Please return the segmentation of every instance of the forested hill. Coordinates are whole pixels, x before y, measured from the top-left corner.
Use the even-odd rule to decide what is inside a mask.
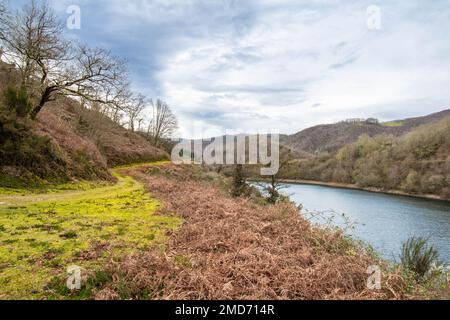
[[[314,154],[321,152],[333,152],[349,144],[356,142],[360,136],[366,134],[371,137],[382,134],[387,134],[396,136],[400,136],[422,125],[436,122],[450,115],[450,109],[421,117],[413,118],[382,123],[378,123],[375,119],[352,119],[334,124],[319,125],[311,128],[306,129],[293,135],[281,137],[281,142],[293,151],[297,153],[303,153],[305,152]]]
[[[311,155],[293,161],[283,169],[282,176],[286,178],[352,184],[362,188],[374,188],[389,191],[401,191],[409,194],[432,195],[450,200],[450,115],[436,122],[430,121],[430,123],[418,127],[399,137],[383,134],[372,137],[366,134],[362,135],[358,140],[345,146],[336,152],[325,152],[315,155]],[[411,126],[424,121],[438,118],[449,111],[419,119],[404,120],[405,126]]]

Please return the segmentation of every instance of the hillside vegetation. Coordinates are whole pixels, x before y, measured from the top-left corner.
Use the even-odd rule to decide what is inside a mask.
[[[291,162],[281,175],[286,178],[290,178],[352,184],[365,188],[378,188],[384,190],[399,190],[413,194],[432,194],[450,200],[450,116],[438,122],[422,126],[400,137],[384,134],[371,137],[367,134],[363,135],[355,142],[344,147],[333,153],[323,153],[319,155]]]
[[[365,134],[371,137],[383,134],[396,136],[400,136],[422,125],[436,122],[450,115],[450,110],[445,110],[427,116],[374,124],[365,121],[351,122],[344,121],[339,123],[333,124],[321,125],[306,129],[293,135],[281,137],[281,143],[288,147],[297,154],[302,154],[306,153],[315,154],[322,152],[334,152],[347,145],[356,142],[361,135]]]
[[[168,158],[168,154],[155,146],[142,136],[124,128],[97,111],[86,108],[76,101],[68,98],[61,97],[49,103],[37,116],[36,120],[28,119],[26,110],[29,100],[27,93],[11,85],[0,82],[1,95],[0,100],[0,176],[0,187],[15,187],[26,186],[40,188],[48,182],[58,182],[76,179],[95,180],[113,180],[108,170],[109,167],[130,163],[156,161]],[[12,67],[0,62],[0,74],[6,82],[6,74],[17,71]]]
[[[166,103],[160,100],[155,103],[141,93],[133,90],[126,62],[108,50],[100,47],[92,47],[67,37],[65,21],[61,20],[47,2],[30,1],[16,9],[2,2],[0,15],[0,187],[11,187],[23,185],[39,187],[48,182],[59,182],[72,179],[107,180],[112,178],[107,169],[113,166],[128,163],[154,161],[168,158],[167,153],[157,148],[163,139],[171,135],[177,126],[177,120]]]

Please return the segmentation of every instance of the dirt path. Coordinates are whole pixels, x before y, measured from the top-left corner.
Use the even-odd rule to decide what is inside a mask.
[[[19,194],[0,194],[0,207],[25,206],[35,203],[52,202],[58,202],[68,200],[90,200],[102,198],[106,194],[111,196],[116,193],[121,193],[125,187],[129,187],[133,184],[135,188],[139,184],[134,180],[126,177],[120,174],[120,170],[149,166],[159,166],[168,164],[162,161],[158,162],[119,167],[111,170],[113,175],[118,181],[113,185],[90,189],[88,190],[75,190],[61,191],[50,193],[39,193],[33,194],[27,193]]]
[[[75,190],[63,191],[55,193],[26,194],[0,195],[0,207],[21,206],[37,203],[48,202],[57,202],[69,199],[73,200],[94,199],[105,196],[103,195],[118,192],[128,183],[131,183],[126,178],[116,173],[113,173],[119,181],[115,184],[110,186],[95,188],[88,190]]]

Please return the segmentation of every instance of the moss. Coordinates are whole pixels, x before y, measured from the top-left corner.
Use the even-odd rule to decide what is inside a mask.
[[[0,299],[78,298],[82,299],[89,296],[89,289],[73,294],[62,288],[57,290],[49,288],[56,275],[61,280],[67,276],[65,268],[70,265],[79,265],[87,270],[100,272],[105,260],[114,256],[139,251],[164,241],[168,230],[175,230],[181,222],[178,218],[162,216],[154,214],[161,204],[146,193],[142,184],[129,177],[114,173],[118,181],[115,185],[102,186],[93,190],[88,185],[85,191],[71,191],[61,192],[67,187],[55,187],[56,192],[43,194],[0,195],[0,263],[3,267],[0,271]],[[84,253],[92,253],[93,258],[87,259]]]

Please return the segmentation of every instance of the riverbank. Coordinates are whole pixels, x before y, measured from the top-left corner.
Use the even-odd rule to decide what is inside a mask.
[[[379,188],[366,188],[360,187],[354,184],[348,184],[332,182],[327,182],[311,180],[285,179],[280,179],[280,183],[295,184],[313,185],[331,187],[344,189],[357,190],[378,193],[394,195],[404,196],[423,199],[435,200],[447,202],[450,202],[450,200],[442,197],[430,194],[413,194],[398,190],[386,190]],[[270,179],[251,179],[251,181],[261,181],[266,182]]]
[[[270,205],[261,198],[233,198],[230,193],[231,181],[214,171],[196,166],[184,166],[168,165],[160,168],[133,168],[124,171],[124,175],[130,176],[144,184],[147,191],[163,203],[161,214],[175,214],[183,219],[182,227],[172,234],[163,251],[157,248],[151,248],[143,254],[129,256],[124,261],[111,263],[106,271],[112,280],[98,290],[95,299],[123,299],[230,300],[239,299],[243,300],[352,299],[411,299],[408,290],[408,280],[402,276],[399,269],[394,270],[338,231],[315,228],[298,214],[298,208],[290,202]],[[383,280],[381,291],[367,289],[368,268],[373,265],[382,266]],[[127,295],[123,295],[125,284]]]

